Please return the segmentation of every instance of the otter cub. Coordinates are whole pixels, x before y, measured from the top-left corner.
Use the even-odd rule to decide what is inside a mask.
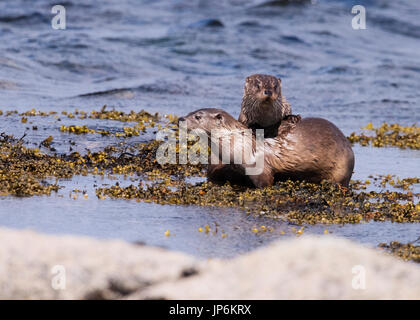
[[[295,123],[297,119],[292,119],[296,116],[291,116],[291,109],[290,105],[282,94],[281,89],[281,79],[270,75],[259,74],[255,74],[246,78],[244,90],[244,95],[242,100],[241,111],[238,120],[247,127],[253,129],[264,129],[265,138],[277,136],[277,130],[282,120],[286,118],[291,118]]]
[[[277,180],[304,180],[315,183],[327,180],[348,186],[354,167],[354,155],[350,143],[340,130],[333,124],[325,119],[317,118],[304,118],[295,123],[282,122],[278,130],[279,134],[274,138],[264,139],[262,143],[257,143],[254,134],[244,135],[248,128],[235,119],[231,115],[220,109],[207,108],[194,111],[178,120],[185,121],[189,130],[200,129],[205,131],[211,142],[212,147],[217,146],[214,158],[210,158],[210,162],[207,174],[210,181],[221,183],[228,181],[241,184],[250,184],[256,187],[270,186]],[[224,157],[220,143],[221,138],[230,140],[227,162],[221,161]],[[242,162],[238,163],[235,153],[241,149]],[[260,172],[246,173],[249,168],[260,168]],[[211,157],[213,157],[213,148]]]

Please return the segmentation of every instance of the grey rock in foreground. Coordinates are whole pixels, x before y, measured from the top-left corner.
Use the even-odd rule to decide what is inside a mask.
[[[420,299],[420,267],[412,263],[408,263],[373,249],[367,248],[349,241],[328,236],[324,238],[307,237],[295,240],[278,242],[230,261],[214,261],[205,265],[205,271],[193,278],[181,280],[174,283],[163,283],[132,295],[132,298],[145,298],[164,297],[168,299],[302,299]]]
[[[129,244],[121,241],[101,241],[77,236],[49,236],[27,231],[17,231],[0,228],[0,299],[143,299],[148,298],[183,299],[420,299],[420,267],[412,263],[407,263],[385,254],[348,241],[329,236],[315,237],[304,237],[294,240],[276,242],[269,246],[230,260],[201,261],[184,254],[159,248]],[[354,289],[363,284],[363,275],[365,279],[365,289]],[[62,277],[64,269],[65,284]]]
[[[0,299],[115,299],[157,283],[175,280],[195,266],[195,260],[189,256],[159,248],[136,245],[117,240],[109,241],[100,241],[84,237],[68,236],[50,236],[28,231],[15,231],[0,228]],[[65,290],[60,290],[63,285],[62,278],[63,270],[65,271]]]

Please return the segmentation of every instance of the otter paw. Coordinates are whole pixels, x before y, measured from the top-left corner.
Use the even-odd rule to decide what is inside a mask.
[[[287,122],[295,124],[299,122],[301,119],[301,115],[297,115],[289,114],[291,115],[287,115],[283,120],[283,121],[287,121]]]

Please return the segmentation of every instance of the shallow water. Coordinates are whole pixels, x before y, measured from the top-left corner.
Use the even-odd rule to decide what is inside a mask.
[[[382,0],[358,1],[367,9],[367,30],[352,30],[351,25],[353,1],[302,1],[297,4],[280,5],[286,1],[251,1],[227,0],[215,2],[182,0],[172,1],[140,1],[128,0],[111,3],[69,0],[64,3],[67,11],[67,30],[54,30],[50,27],[52,1],[0,1],[0,110],[26,111],[33,108],[48,111],[98,110],[104,104],[124,111],[145,109],[151,112],[185,114],[200,107],[221,107],[235,116],[239,114],[244,78],[255,72],[275,74],[282,78],[284,94],[291,103],[294,112],[307,116],[319,116],[334,122],[346,135],[371,122],[376,126],[384,121],[411,125],[420,121],[420,40],[420,3],[411,0],[389,1]],[[59,182],[69,187],[52,196],[27,198],[0,197],[0,225],[19,228],[32,228],[43,232],[81,234],[104,238],[119,238],[131,241],[140,241],[184,251],[203,257],[230,256],[255,248],[276,239],[296,237],[291,225],[268,219],[249,217],[237,210],[155,205],[122,200],[98,200],[93,194],[94,177],[77,177],[70,181]],[[19,137],[26,133],[25,141],[36,146],[49,135],[54,136],[54,146],[58,152],[68,152],[69,140],[75,141],[78,148],[74,151],[98,150],[117,138],[103,138],[98,135],[71,135],[58,132],[60,125],[81,124],[78,119],[29,118],[28,124],[21,124],[18,116],[2,117],[0,130]],[[420,151],[355,146],[356,162],[354,179],[366,179],[369,175],[394,174],[401,178],[420,176]],[[356,225],[307,227],[304,232],[323,234],[325,227],[334,234],[372,245],[393,240],[412,241],[420,235],[419,224],[406,224],[372,222]],[[115,121],[84,120],[83,124],[113,131],[126,125]],[[70,199],[68,192],[75,188],[88,190],[89,198]],[[263,225],[275,227],[274,233],[254,234],[250,229]],[[219,226],[217,235],[201,233],[197,229],[208,224],[213,230],[216,222]],[[129,139],[133,143],[153,138],[153,133]],[[98,184],[110,182],[96,177]],[[32,125],[38,125],[38,131],[31,130]],[[228,235],[221,238],[221,228]],[[169,229],[172,236],[163,235]]]

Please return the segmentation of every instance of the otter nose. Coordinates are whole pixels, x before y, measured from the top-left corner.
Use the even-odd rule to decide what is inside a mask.
[[[179,126],[179,122],[184,121],[185,121],[185,118],[184,117],[180,117],[179,119],[178,117],[178,123],[177,123]]]
[[[264,93],[266,96],[270,96],[271,97],[272,96],[272,92],[269,90],[265,90]]]

